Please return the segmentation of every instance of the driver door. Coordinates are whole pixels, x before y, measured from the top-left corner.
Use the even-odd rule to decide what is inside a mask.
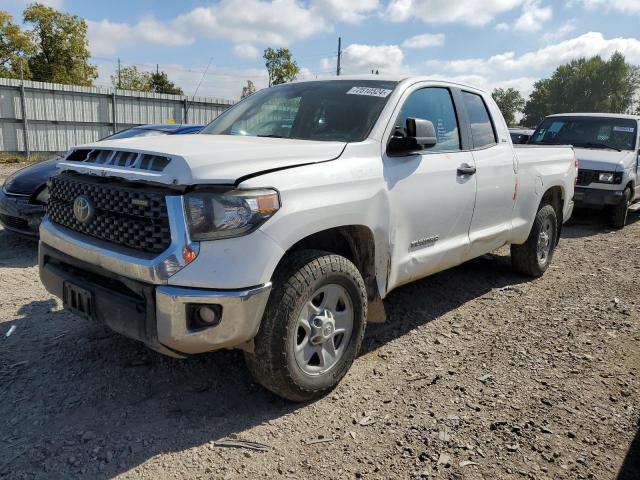
[[[457,169],[465,164],[471,167],[475,166],[471,151],[463,151],[466,141],[461,134],[460,120],[456,112],[451,89],[445,87],[433,86],[413,89],[406,93],[401,102],[401,110],[391,131],[402,131],[408,117],[430,120],[436,128],[437,142],[435,146],[415,154],[403,156],[391,156],[386,152],[383,158],[384,176],[388,191],[391,208],[390,242],[392,250],[391,270],[387,286],[388,290],[400,285],[431,274],[462,262],[469,248],[469,230],[473,214],[476,192],[475,174],[460,174]]]

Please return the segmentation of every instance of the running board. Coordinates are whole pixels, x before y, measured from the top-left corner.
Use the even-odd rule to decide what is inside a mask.
[[[631,205],[630,205],[628,210],[632,212],[636,212],[640,211],[640,202],[638,202]]]

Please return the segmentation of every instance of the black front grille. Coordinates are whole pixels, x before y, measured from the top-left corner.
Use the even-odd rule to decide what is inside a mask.
[[[28,230],[29,228],[28,221],[24,219],[18,217],[2,214],[0,214],[0,219],[5,226],[19,230]]]
[[[597,172],[593,170],[578,169],[577,185],[584,186],[590,185],[596,178]]]
[[[122,182],[88,178],[75,175],[60,175],[51,178],[50,197],[47,207],[47,215],[52,222],[76,231],[116,244],[151,253],[159,253],[167,249],[171,242],[171,237],[165,196],[162,192],[124,186]],[[88,197],[96,210],[92,219],[85,223],[78,221],[73,210],[74,200],[81,195]]]

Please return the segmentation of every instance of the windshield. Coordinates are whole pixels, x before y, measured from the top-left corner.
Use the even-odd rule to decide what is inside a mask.
[[[547,117],[542,122],[530,140],[531,144],[569,144],[576,147],[593,148],[608,148],[618,150],[635,150],[637,122],[631,119],[603,117]]]
[[[355,142],[365,140],[397,82],[372,80],[336,80],[334,81],[315,81],[282,85],[262,90],[250,96],[225,112],[202,130],[200,134],[225,135],[258,136],[323,141]]]
[[[129,138],[136,137],[141,137],[152,136],[165,135],[173,133],[169,131],[157,130],[142,128],[133,127],[119,132],[104,138],[101,140],[109,140]]]

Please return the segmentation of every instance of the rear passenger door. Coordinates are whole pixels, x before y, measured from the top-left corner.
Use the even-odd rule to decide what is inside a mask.
[[[499,138],[498,129],[493,119],[487,104],[480,94],[463,90],[461,94],[462,103],[468,119],[472,145],[472,151],[476,167],[476,185],[477,191],[475,209],[469,233],[470,243],[469,258],[481,255],[501,246],[508,241],[516,192],[516,178],[513,147],[507,138]],[[500,128],[501,133],[506,128]]]

